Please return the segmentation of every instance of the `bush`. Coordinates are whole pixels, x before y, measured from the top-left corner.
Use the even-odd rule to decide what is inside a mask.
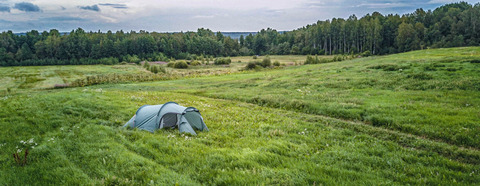
[[[231,63],[231,59],[229,58],[217,58],[214,62],[215,65],[227,65]]]
[[[120,61],[116,58],[114,57],[109,57],[107,58],[103,58],[99,60],[100,64],[111,65],[116,64]]]
[[[140,57],[139,59],[137,55],[130,56],[132,55],[128,55],[125,57],[125,61],[129,62],[130,63],[134,63],[138,64],[141,60]]]
[[[165,73],[166,73],[166,71],[164,67],[161,67],[157,65],[153,65],[149,67],[149,71],[151,71],[151,72],[156,74],[160,72]]]
[[[278,67],[279,65],[280,67],[280,63],[277,61],[276,60],[273,64],[273,65]]]
[[[171,63],[170,61],[167,65],[167,67],[169,67],[174,68],[175,64],[175,63],[173,60]]]
[[[344,57],[342,56],[334,56],[333,61],[335,62],[339,61],[343,61],[344,59]]]
[[[271,61],[269,57],[267,57],[263,59],[261,65],[261,66],[265,68],[271,66]]]
[[[145,69],[149,69],[150,67],[150,63],[149,65],[148,61],[145,61],[143,65],[143,66]]]
[[[175,68],[181,69],[185,69],[188,68],[188,64],[184,61],[178,61],[180,62],[175,62],[174,67]]]
[[[248,70],[255,69],[257,65],[256,64],[255,62],[249,62],[245,68],[246,69]]]
[[[368,50],[364,52],[361,54],[361,56],[366,57],[371,56],[371,52]]]
[[[319,64],[320,62],[319,58],[317,57],[319,56],[315,56],[315,58],[311,56],[307,56],[307,58],[304,64]]]
[[[255,55],[254,54],[253,59],[257,59],[257,56]]]
[[[198,61],[194,61],[189,64],[192,66],[197,66],[202,64]]]

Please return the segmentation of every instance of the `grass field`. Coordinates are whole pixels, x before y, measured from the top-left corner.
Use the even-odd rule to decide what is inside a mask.
[[[453,184],[474,185],[480,183],[479,121],[480,115],[480,64],[475,62],[480,58],[480,47],[418,51],[388,56],[365,58],[327,64],[296,66],[257,72],[252,71],[229,75],[140,83],[99,85],[95,86],[13,93],[0,97],[0,160],[0,183],[9,185],[58,184],[144,185],[148,184],[213,185],[248,184],[311,185],[325,184],[332,185],[403,185],[410,184],[449,185]],[[199,136],[187,136],[175,130],[161,130],[154,133],[120,128],[135,112],[137,108],[145,104],[160,104],[173,100],[181,105],[194,106],[200,110],[211,132],[199,132]],[[23,166],[17,165],[11,154],[28,147],[30,151],[27,164]]]
[[[89,76],[106,75],[110,75],[115,74],[119,75],[138,74],[153,74],[141,66],[132,64],[124,65],[88,65],[66,66],[38,66],[16,67],[0,67],[0,91],[0,95],[8,91],[21,92],[32,90],[38,90],[51,88],[56,84],[67,84],[79,79],[83,79]],[[234,73],[243,70],[247,63],[251,61],[260,61],[267,56],[259,56],[256,60],[251,56],[243,57],[232,57],[232,63],[229,65],[215,65],[210,61],[210,65],[190,66],[189,69],[178,69],[170,68],[165,65],[160,65],[167,69],[167,73],[178,75],[192,75],[205,76],[209,75]],[[288,56],[269,56],[273,62],[277,61],[286,66],[299,65],[305,61],[306,56],[300,56],[290,55]],[[331,59],[333,56],[322,56],[322,58]],[[186,61],[184,60],[176,60],[179,61]]]
[[[117,65],[113,66],[103,65],[79,65],[75,66],[38,66],[16,67],[0,67],[0,82],[3,82],[0,86],[0,92],[10,89],[15,90],[32,90],[51,88],[56,84],[63,84],[71,82],[77,79],[80,79],[89,76],[104,74],[109,74],[144,73],[148,71],[136,65]]]

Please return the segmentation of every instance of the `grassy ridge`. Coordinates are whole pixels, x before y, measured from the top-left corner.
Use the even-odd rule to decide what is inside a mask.
[[[44,183],[59,184],[108,184],[112,183],[129,184],[163,183],[176,184],[280,184],[284,185],[324,183],[329,184],[448,184],[454,182],[468,184],[480,181],[478,164],[462,163],[427,151],[404,147],[398,144],[352,128],[343,128],[339,125],[350,125],[345,122],[319,118],[314,115],[304,114],[239,102],[200,97],[184,94],[164,92],[117,90],[117,88],[99,87],[49,91],[45,94],[17,95],[1,101],[2,142],[0,160],[1,169],[0,180],[5,184],[10,185]],[[165,102],[173,100],[185,105],[194,105],[200,109],[211,131],[192,137],[181,135],[175,130],[163,130],[153,134],[147,132],[126,130],[119,128],[135,111],[140,105]],[[16,166],[8,152],[14,151],[19,141],[33,138],[38,145],[30,151],[29,164],[24,167]]]

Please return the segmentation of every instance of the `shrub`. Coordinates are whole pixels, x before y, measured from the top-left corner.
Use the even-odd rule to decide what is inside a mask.
[[[344,57],[342,56],[334,56],[333,61],[335,62],[339,61],[343,61],[344,59]]]
[[[198,61],[194,61],[190,63],[190,65],[195,66],[201,65],[202,64]]]
[[[280,67],[280,63],[277,61],[276,60],[273,64],[273,65],[278,67],[279,65]]]
[[[167,65],[167,67],[169,67],[173,68],[175,66],[175,62],[173,60],[171,63],[170,61]]]
[[[109,57],[107,58],[103,58],[99,60],[100,64],[111,65],[116,64],[120,61],[116,58],[114,57]]]
[[[151,71],[151,72],[156,74],[160,72],[165,73],[166,73],[166,72],[165,68],[157,65],[154,65],[150,66],[148,70]]]
[[[371,53],[368,49],[367,51],[364,51],[361,55],[361,56],[366,57],[371,56]]]
[[[315,58],[309,55],[308,57],[307,55],[307,58],[304,64],[316,64],[320,63],[320,59],[319,61],[318,56],[315,56]]]
[[[158,72],[157,66],[151,66],[148,68],[147,69],[153,73],[157,74]]]
[[[255,69],[257,65],[256,64],[255,62],[249,62],[245,68],[246,69],[248,70]]]
[[[257,55],[255,55],[254,54],[253,59],[257,59]]]
[[[267,57],[263,59],[261,65],[261,66],[265,68],[271,66],[271,61],[269,57]]]
[[[227,65],[231,63],[231,59],[229,58],[217,58],[214,62],[215,65]]]
[[[130,56],[132,55],[128,55],[125,57],[125,61],[129,62],[130,63],[134,63],[138,64],[141,60],[140,57],[139,59],[137,55]]]
[[[150,64],[146,61],[145,61],[143,66],[145,69],[149,69],[150,68]]]
[[[174,67],[175,68],[181,69],[185,69],[188,68],[188,64],[184,61],[178,61],[180,62],[175,62]]]

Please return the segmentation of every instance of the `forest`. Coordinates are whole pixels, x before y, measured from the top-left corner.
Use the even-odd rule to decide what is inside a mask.
[[[418,9],[412,13],[402,15],[394,14],[383,15],[377,11],[359,18],[352,14],[348,19],[338,18],[322,21],[291,31],[284,32],[269,28],[263,29],[256,34],[252,34],[236,39],[224,36],[221,32],[214,32],[209,29],[201,28],[194,32],[164,33],[141,31],[135,31],[125,32],[121,30],[116,32],[86,31],[80,28],[64,35],[55,29],[41,32],[33,30],[21,35],[16,34],[11,31],[5,31],[0,34],[0,66],[57,65],[114,64],[121,62],[138,62],[142,60],[155,61],[167,61],[171,59],[195,59],[199,57],[237,56],[256,55],[321,55],[360,54],[365,56],[390,54],[429,48],[457,47],[462,46],[478,46],[480,42],[480,2],[474,5],[464,2],[443,5],[433,10]]]

